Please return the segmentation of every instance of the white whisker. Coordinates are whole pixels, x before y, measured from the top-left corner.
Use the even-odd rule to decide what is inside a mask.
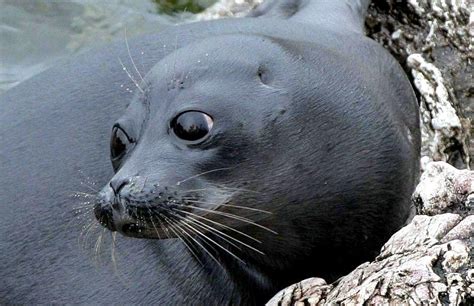
[[[194,200],[189,200],[185,198],[187,202],[194,203],[209,204],[207,205],[222,206],[236,208],[238,208],[252,211],[259,212],[272,215],[274,213],[267,211],[259,209],[248,207],[230,204],[213,203],[209,202]]]
[[[176,205],[195,209],[205,211],[211,213],[212,213],[226,217],[244,222],[258,227],[270,232],[274,234],[278,234],[277,232],[264,226],[257,223],[247,218],[235,215],[236,214],[227,213],[203,208],[194,206],[190,206],[178,204],[176,204]]]
[[[230,241],[225,237],[229,235],[227,235],[224,233],[211,227],[204,224],[204,226],[198,223],[186,218],[185,218],[178,215],[174,216],[177,217],[184,221],[180,223],[187,226],[187,222],[190,222],[202,229],[205,230],[210,230],[226,242],[228,243],[239,250],[241,250],[241,248]]]
[[[176,185],[178,185],[178,186],[184,182],[209,173],[220,171],[232,169],[230,168],[218,168],[220,169],[215,169],[203,172],[199,174],[195,175],[192,176],[188,178],[177,182]]]
[[[129,72],[127,68],[125,66],[119,56],[118,58],[120,65],[121,63],[122,68],[126,73],[130,79],[140,91],[142,93],[144,93],[144,90],[140,87],[138,83]]]
[[[173,229],[174,224],[175,225],[180,229],[183,234],[187,234],[183,229],[178,226],[172,222],[172,221],[165,217],[164,216],[165,221],[170,227],[170,228],[175,234],[183,243],[185,246],[198,262],[203,266],[205,265],[201,262],[201,261],[197,255],[192,249],[190,245]],[[190,235],[189,237],[191,237]]]
[[[225,248],[215,241],[207,236],[203,233],[195,228],[189,225],[190,224],[180,223],[187,226],[192,230],[205,239],[209,241],[224,251],[230,255],[234,258],[241,262],[241,263],[246,264],[244,260],[243,260],[239,257],[230,251]]]
[[[218,222],[216,221],[211,220],[203,216],[198,215],[191,212],[189,212],[182,210],[174,209],[179,211],[182,213],[196,217],[216,225],[227,229],[239,234],[252,240],[258,243],[262,243],[261,241],[255,238],[236,229]]]
[[[145,82],[135,63],[131,55],[131,54],[128,42],[127,33],[126,27],[124,28],[125,40],[126,46],[129,57],[135,70],[139,76],[143,83],[145,83]]]
[[[84,182],[79,183],[83,186],[84,186],[91,190],[95,193],[98,193],[99,191],[93,187]]]
[[[225,233],[206,224],[198,220],[188,216],[187,218],[181,217],[184,220],[192,221],[193,222],[198,226],[203,227],[212,231],[219,235],[225,236],[226,237],[258,253],[262,255],[266,255],[263,252],[229,235],[225,234]],[[232,242],[231,244],[227,239],[220,237],[232,245],[235,246]],[[237,247],[239,250],[241,249]]]

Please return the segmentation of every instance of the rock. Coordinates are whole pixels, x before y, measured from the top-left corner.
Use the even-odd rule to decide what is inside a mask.
[[[466,170],[459,170],[443,162],[434,162],[427,165],[425,171],[422,176],[421,180],[414,193],[413,198],[419,214],[434,215],[444,212],[450,211],[450,207],[458,203],[457,211],[462,214],[472,214],[472,201],[467,199],[474,198],[474,172]]]
[[[268,305],[306,305],[315,305],[322,304],[326,302],[326,297],[333,286],[327,284],[325,280],[320,278],[309,278],[286,288],[282,290],[271,299],[267,304]]]
[[[459,168],[465,168],[472,164],[474,157],[474,139],[469,139],[474,130],[474,125],[470,123],[474,115],[474,46],[474,2],[469,0],[382,0],[372,2],[366,22],[367,35],[381,44],[394,55],[412,78],[412,83],[417,92],[420,101],[422,141],[422,170],[429,161],[445,161]]]
[[[259,4],[263,2],[263,0],[220,0],[213,5],[202,13],[197,16],[197,20],[205,20],[221,18],[226,17],[241,17],[245,16],[248,12]]]

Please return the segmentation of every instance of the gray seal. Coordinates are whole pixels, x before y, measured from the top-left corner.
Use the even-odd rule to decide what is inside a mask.
[[[410,212],[410,197],[417,179],[420,139],[417,102],[407,77],[394,59],[384,49],[363,35],[363,18],[369,1],[285,1],[271,1],[254,10],[249,18],[193,23],[130,41],[130,55],[122,42],[70,60],[5,93],[0,104],[1,172],[0,217],[3,233],[0,239],[1,302],[32,303],[150,303],[199,304],[262,304],[284,286],[314,275],[333,280],[373,257],[385,241],[405,222]],[[120,255],[114,269],[96,268],[76,246],[78,230],[71,226],[71,192],[78,191],[78,169],[96,181],[89,210],[103,227],[100,232],[120,238]],[[117,62],[117,57],[128,61],[132,82]]]

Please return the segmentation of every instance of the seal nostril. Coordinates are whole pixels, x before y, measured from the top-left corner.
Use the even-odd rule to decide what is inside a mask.
[[[119,201],[115,201],[113,202],[112,203],[112,208],[118,211],[119,211],[121,207]]]
[[[96,218],[96,219],[100,221],[102,216],[101,215],[101,204],[96,204],[94,207],[94,214]]]
[[[104,205],[101,203],[95,205],[94,209],[94,213],[96,218],[99,222],[102,225],[112,231],[116,230],[112,220],[112,208],[108,205]]]
[[[127,185],[130,181],[129,179],[124,179],[121,178],[117,179],[112,179],[109,184],[109,185],[112,189],[115,195],[117,195],[123,187]]]
[[[140,233],[143,229],[144,228],[138,225],[139,224],[131,223],[126,223],[121,226],[120,229],[121,232],[126,235],[136,235]]]

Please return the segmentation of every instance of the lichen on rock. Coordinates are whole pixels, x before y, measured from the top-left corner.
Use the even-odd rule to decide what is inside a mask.
[[[474,2],[466,0],[411,0],[407,1],[383,0],[373,2],[369,9],[366,25],[367,35],[381,44],[394,55],[412,78],[412,83],[417,92],[420,102],[422,142],[422,170],[429,161],[445,161],[459,168],[469,168],[474,158],[474,140],[470,136],[474,131],[474,125],[470,123],[474,115],[474,64]]]

